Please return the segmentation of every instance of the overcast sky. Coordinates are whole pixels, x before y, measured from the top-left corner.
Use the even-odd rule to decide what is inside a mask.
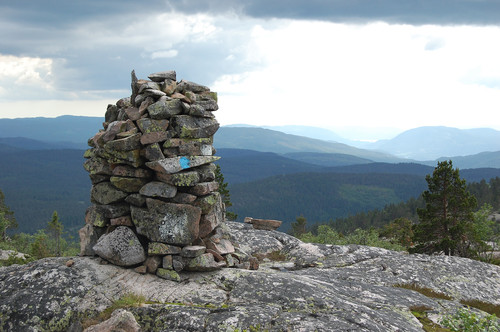
[[[185,79],[206,85],[218,92],[220,110],[215,114],[221,124],[286,125],[304,125],[328,128],[350,139],[375,139],[392,137],[400,131],[417,127],[441,125],[462,128],[490,127],[500,131],[500,1],[476,0],[226,0],[151,0],[146,2],[123,0],[0,0],[0,118],[45,116],[50,117],[64,114],[104,116],[107,104],[130,95],[130,72],[134,68],[139,78],[146,78],[150,73],[176,69],[178,80]]]

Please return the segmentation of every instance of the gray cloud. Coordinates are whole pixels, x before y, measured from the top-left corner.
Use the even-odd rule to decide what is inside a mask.
[[[500,2],[493,0],[417,0],[413,1],[391,0],[255,0],[186,0],[182,1],[170,0],[169,4],[177,10],[193,13],[209,11],[215,13],[221,13],[229,11],[260,18],[271,18],[316,19],[321,20],[349,22],[374,21],[385,21],[390,23],[427,24],[449,25],[454,24],[495,25],[500,24]]]
[[[306,19],[346,22],[364,22],[381,20],[393,23],[424,24],[500,24],[500,2],[481,0],[419,0],[413,1],[391,0],[166,0],[152,0],[145,2],[126,0],[82,0],[66,1],[44,0],[18,0],[14,1],[0,1],[0,30],[2,34],[0,41],[0,54],[55,59],[51,82],[57,90],[47,97],[54,97],[57,92],[72,94],[82,91],[98,91],[121,90],[128,88],[129,74],[133,68],[142,79],[154,71],[176,69],[180,78],[191,79],[203,84],[210,84],[221,75],[235,73],[253,69],[257,64],[242,63],[246,50],[239,49],[246,38],[251,27],[235,26],[235,23],[246,24],[234,19],[237,15],[262,19],[279,18]],[[147,24],[148,20],[163,13],[212,14],[217,20],[217,28],[223,30],[214,41],[172,40]],[[175,50],[177,57],[151,57],[154,51],[166,51]],[[440,47],[440,41],[431,41],[425,46],[430,50]],[[158,41],[155,49],[147,49],[156,37]],[[226,20],[222,17],[228,14],[232,19]],[[126,30],[134,24],[133,31]],[[24,96],[28,92],[18,93]],[[12,98],[17,98],[13,92]],[[118,95],[109,97],[123,97]]]

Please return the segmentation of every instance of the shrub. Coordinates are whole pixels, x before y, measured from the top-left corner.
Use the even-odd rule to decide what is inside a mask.
[[[478,332],[482,331],[489,332],[496,332],[500,331],[500,323],[495,315],[491,315],[481,316],[475,313],[469,308],[460,308],[454,313],[446,316],[442,318],[441,324],[445,327],[449,328],[451,331],[462,332]]]

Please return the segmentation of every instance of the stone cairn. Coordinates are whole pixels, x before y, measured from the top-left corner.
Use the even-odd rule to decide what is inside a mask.
[[[252,259],[246,260],[243,255],[236,253],[233,244],[225,238],[220,226],[224,221],[224,207],[215,178],[215,162],[219,157],[214,156],[213,136],[220,126],[212,113],[218,109],[217,94],[207,87],[184,80],[177,82],[175,70],[150,74],[147,80],[138,80],[132,71],[132,97],[120,99],[115,105],[108,105],[102,129],[88,141],[90,149],[86,151],[84,167],[88,172],[92,182],[91,205],[86,211],[85,226],[79,231],[81,242],[81,255],[98,255],[104,260],[120,266],[133,267],[140,273],[154,273],[163,278],[180,281],[179,271],[210,271],[226,266],[257,268]]]

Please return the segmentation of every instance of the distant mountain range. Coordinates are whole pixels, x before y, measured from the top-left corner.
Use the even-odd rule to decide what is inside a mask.
[[[404,132],[390,140],[382,140],[364,146],[368,148],[387,152],[399,157],[421,160],[431,160],[446,157],[451,157],[472,155],[484,152],[491,152],[500,151],[500,131],[488,128],[472,129],[461,129],[446,127],[418,127]]]
[[[500,160],[498,154],[500,150],[500,131],[488,128],[474,129],[461,129],[446,127],[420,127],[406,131],[389,140],[382,140],[372,143],[347,140],[327,129],[307,126],[268,126],[260,127],[244,125],[221,126],[215,137],[215,148],[234,148],[288,154],[288,157],[321,165],[329,165],[328,159],[340,160],[338,155],[333,157],[326,154],[344,154],[346,163],[371,162],[408,162],[417,161],[433,166],[438,159],[451,159],[461,164],[462,168],[485,167],[500,167]],[[102,127],[103,117],[60,116],[56,118],[34,118],[0,119],[0,138],[23,137],[49,143],[55,148],[68,148],[87,149],[87,139],[94,135]],[[291,154],[298,153],[312,153],[323,153],[312,158],[306,154]],[[361,159],[348,161],[350,156]]]
[[[418,161],[393,155],[379,150],[396,150],[401,154],[422,153],[423,149],[438,151],[459,151],[455,144],[461,144],[471,155],[450,158],[468,183],[500,176],[500,148],[494,152],[479,151],[483,149],[496,149],[498,131],[486,129],[466,131],[443,127],[441,131],[436,128],[419,128],[402,134],[392,140],[374,143],[377,150],[356,147],[333,141],[284,133],[280,131],[251,126],[239,127],[220,127],[215,137],[215,145],[225,179],[229,184],[233,209],[242,218],[246,216],[284,220],[283,230],[287,230],[297,215],[302,214],[312,221],[325,221],[399,202],[418,195],[425,189],[425,174],[431,174],[438,160]],[[87,140],[102,127],[103,118],[65,116],[57,118],[0,119],[0,189],[6,194],[6,203],[14,210],[22,231],[31,232],[45,225],[56,209],[66,228],[73,233],[82,225],[85,210],[89,203],[90,180],[83,168],[83,150],[87,148]],[[300,132],[301,127],[281,128]],[[331,134],[320,130],[319,134],[325,137]],[[405,139],[410,147],[404,150]],[[433,140],[441,140],[446,143],[433,143]],[[308,133],[312,128],[306,127],[303,132]],[[474,148],[466,139],[477,144]],[[419,132],[428,138],[419,137]]]

